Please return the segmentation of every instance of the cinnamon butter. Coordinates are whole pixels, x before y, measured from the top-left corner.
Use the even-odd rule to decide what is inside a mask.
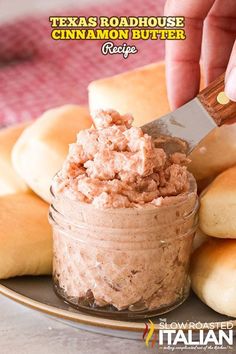
[[[115,316],[115,318],[142,318],[166,312],[182,303],[188,295],[189,287],[188,265],[196,223],[197,199],[195,179],[187,172],[186,165],[188,161],[184,154],[175,152],[170,154],[155,145],[155,141],[148,135],[143,133],[140,128],[132,127],[132,116],[127,114],[122,116],[116,111],[99,111],[94,118],[96,127],[79,132],[75,143],[70,146],[68,155],[61,170],[55,177],[51,188],[53,200],[50,210],[50,220],[53,227],[54,249],[54,279],[56,292],[77,308],[105,316]]]

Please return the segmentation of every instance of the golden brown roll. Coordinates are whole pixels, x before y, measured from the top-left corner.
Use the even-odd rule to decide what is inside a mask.
[[[12,148],[16,141],[19,137],[23,131],[30,123],[22,123],[6,128],[0,130],[0,196],[3,195],[10,194],[22,191],[26,191],[28,188],[26,184],[22,178],[16,173],[12,165],[11,158],[11,154]]]
[[[191,262],[191,277],[192,287],[197,296],[206,304],[214,310],[225,315],[236,317],[236,240],[224,240],[209,238],[210,239],[194,252]]]
[[[209,239],[208,238],[210,237],[205,234],[198,228],[194,237],[193,244],[193,248],[192,248],[194,252],[197,248],[198,248],[205,242]]]
[[[203,192],[200,199],[199,222],[201,230],[208,235],[223,238],[236,238],[236,165],[220,174],[216,178]]]
[[[50,274],[52,266],[52,240],[51,229],[48,220],[48,204],[43,201],[32,192],[20,192],[22,193],[13,194],[0,197],[0,279],[23,275],[29,275]]]
[[[191,153],[190,157],[192,161],[189,166],[189,170],[193,173],[198,182],[199,187],[201,185],[204,187],[215,177],[220,173],[236,164],[236,123],[231,125],[227,125],[216,128],[207,136],[203,139],[195,150]]]
[[[38,119],[24,131],[15,144],[12,153],[12,157],[13,165],[18,174],[22,177],[27,184],[35,193],[48,202],[50,201],[50,190],[51,179],[61,167],[64,160],[68,152],[69,144],[76,140],[76,135],[81,129],[85,129],[91,127],[91,120],[87,108],[75,105],[67,105],[47,111]]]
[[[159,62],[145,66],[111,77],[106,78],[91,82],[88,88],[89,92],[89,105],[91,113],[98,109],[107,109],[111,108],[116,110],[122,114],[131,113],[134,117],[134,126],[140,126],[156,118],[169,112],[169,107],[166,90],[165,81],[165,68],[163,62]]]

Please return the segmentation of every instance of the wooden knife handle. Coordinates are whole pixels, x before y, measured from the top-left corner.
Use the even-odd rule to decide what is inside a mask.
[[[208,112],[215,121],[218,126],[225,124],[231,124],[236,122],[236,103],[228,99],[224,92],[224,86],[225,86],[224,82],[225,74],[223,74],[208,86],[199,93],[197,97]]]

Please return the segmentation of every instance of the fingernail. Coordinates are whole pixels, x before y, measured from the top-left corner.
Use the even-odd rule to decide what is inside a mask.
[[[225,92],[229,99],[233,101],[236,101],[236,67],[234,67],[230,72],[226,80],[225,88]]]

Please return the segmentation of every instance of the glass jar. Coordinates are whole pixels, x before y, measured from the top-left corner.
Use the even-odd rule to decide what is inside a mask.
[[[62,194],[55,196],[51,188],[52,202],[50,209],[49,217],[53,230],[53,275],[55,292],[68,303],[80,310],[92,314],[117,319],[141,319],[158,315],[165,313],[180,305],[188,297],[190,285],[189,274],[189,262],[193,239],[197,224],[197,214],[198,204],[196,182],[190,174],[190,191],[184,195],[170,198],[168,205],[139,208],[113,209],[97,209],[93,205],[79,202],[66,197]]]

